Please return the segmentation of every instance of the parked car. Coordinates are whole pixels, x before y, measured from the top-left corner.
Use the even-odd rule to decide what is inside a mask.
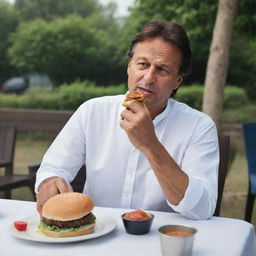
[[[2,86],[1,91],[4,93],[13,93],[20,94],[24,92],[28,87],[28,80],[23,77],[13,77],[4,82]]]
[[[50,90],[54,89],[52,83],[47,75],[39,74],[33,74],[29,75],[20,77],[15,77],[11,78],[4,82],[1,88],[1,92],[4,93],[12,93],[21,94],[23,93],[30,88],[37,90]]]

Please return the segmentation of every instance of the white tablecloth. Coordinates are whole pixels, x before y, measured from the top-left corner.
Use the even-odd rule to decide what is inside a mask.
[[[104,214],[111,215],[118,223],[117,228],[112,232],[104,236],[80,242],[63,244],[42,243],[38,242],[28,241],[13,237],[10,233],[9,229],[13,222],[29,216],[37,215],[36,207],[34,202],[0,199],[0,255],[3,256],[90,256],[127,256],[151,256],[161,256],[160,241],[158,231],[158,227],[168,224],[183,224],[192,226],[198,229],[193,250],[193,255],[200,256],[252,256],[256,255],[256,244],[254,227],[250,224],[244,221],[235,219],[215,217],[205,221],[195,221],[186,219],[176,213],[152,212],[155,216],[150,233],[138,236],[127,234],[124,229],[120,215],[127,211],[124,209],[119,209],[95,207],[93,211],[95,215],[100,214]]]

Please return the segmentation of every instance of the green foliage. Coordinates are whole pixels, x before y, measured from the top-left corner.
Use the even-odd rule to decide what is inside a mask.
[[[59,91],[59,96],[61,100],[61,109],[75,109],[81,104],[88,99],[96,97],[100,95],[103,95],[103,89],[105,88],[100,87],[96,87],[95,84],[88,82],[84,82],[86,83],[75,83],[70,86],[68,85],[64,85],[60,86]]]
[[[59,105],[59,99],[58,95],[54,93],[44,92],[38,92],[37,94],[33,93],[23,94],[25,95],[21,95],[9,94],[11,95],[0,94],[0,108],[14,108],[35,109],[60,109]]]
[[[82,80],[86,79],[93,80],[97,82],[112,83],[118,75],[112,78],[113,75],[111,71],[115,70],[114,56],[116,47],[111,40],[109,34],[102,30],[96,29],[91,25],[91,22],[76,15],[72,15],[62,19],[56,19],[51,22],[47,22],[43,20],[37,20],[27,23],[22,23],[19,27],[17,31],[12,37],[13,46],[8,50],[12,64],[25,72],[39,72],[48,74],[56,84],[66,83],[70,83],[74,81],[78,78]]]
[[[227,86],[224,91],[224,109],[231,109],[231,108],[243,106],[248,104],[249,102],[247,95],[244,89],[236,87],[228,86]]]
[[[39,0],[16,0],[14,6],[19,12],[20,17],[22,21],[29,21],[34,20],[38,18],[41,18],[45,20],[52,20],[59,17],[63,17],[67,16],[71,14],[77,14],[82,17],[86,17],[96,12],[102,11],[102,7],[97,0]]]
[[[95,85],[95,83],[88,81],[76,82],[70,85],[66,84],[61,86],[53,92],[44,91],[40,92],[31,91],[23,95],[6,95],[0,94],[0,108],[15,108],[38,109],[75,110],[84,102],[92,98],[108,95],[124,94],[127,90],[126,86],[123,84],[116,86],[100,87]],[[201,85],[194,85],[180,88],[175,97],[176,100],[183,102],[194,108],[201,110],[202,104],[203,91],[204,87]],[[249,103],[246,93],[243,89],[231,86],[226,86],[224,93],[224,108],[229,109],[246,105]]]
[[[179,89],[176,95],[175,94],[175,99],[181,102],[183,102],[196,109],[200,110],[202,106],[203,88],[203,86],[196,85],[192,85],[192,86],[183,87],[179,88]]]
[[[0,82],[11,76],[26,73],[35,72],[48,73],[55,84],[72,83],[77,80],[93,80],[98,84],[116,84],[126,82],[126,61],[124,57],[131,38],[135,35],[144,23],[154,18],[160,18],[179,23],[185,28],[189,36],[193,53],[192,66],[192,73],[187,79],[188,84],[204,82],[205,72],[216,14],[218,1],[178,0],[169,1],[165,0],[136,0],[133,8],[122,29],[123,20],[116,20],[113,15],[117,5],[112,3],[104,7],[96,0],[16,0],[13,6],[4,0],[0,0]],[[255,11],[256,0],[240,0],[232,41],[230,56],[230,67],[226,83],[236,85],[245,89],[251,99],[256,99],[256,76],[254,75],[256,67],[255,37],[256,15]],[[9,41],[10,34],[16,30],[18,23],[22,24]],[[6,54],[9,47],[10,59]]]
[[[202,102],[203,94],[204,87],[199,85],[191,85],[193,86],[182,87],[178,90],[177,94],[175,97],[176,100],[183,102],[196,109],[201,110],[202,106]],[[247,95],[244,89],[232,86],[226,86],[224,90],[224,109],[229,109],[235,107],[239,107],[248,104],[249,102]]]
[[[256,122],[256,105],[254,104],[248,104],[246,105],[245,105],[237,107],[224,110],[223,114],[222,115],[222,120],[226,122]]]
[[[75,109],[85,101],[89,100],[89,99],[106,95],[112,95],[121,94],[125,92],[125,88],[124,85],[107,87],[106,88],[102,87],[97,87],[94,83],[84,81],[86,82],[80,83],[78,82],[71,85],[64,85],[60,86],[59,90],[60,108],[63,109]]]
[[[6,79],[14,74],[15,70],[9,63],[7,52],[8,47],[10,46],[9,39],[10,34],[15,30],[18,24],[18,20],[17,13],[7,1],[0,0],[0,84]]]
[[[21,95],[8,95],[0,94],[0,108],[13,108],[36,109],[44,109],[67,110],[74,110],[78,108],[82,103],[89,99],[106,95],[112,95],[123,94],[127,90],[124,85],[104,87],[100,87],[95,85],[95,83],[88,81],[83,82],[77,82],[70,85],[65,84],[61,86],[53,92],[41,91],[42,92],[29,91],[28,93]]]
[[[230,63],[228,74],[228,79],[231,84],[236,84],[245,89],[249,98],[256,102],[256,79],[255,75],[256,65],[256,40],[254,39],[247,40],[242,37],[236,37],[233,41],[231,46],[231,50]]]
[[[19,108],[19,99],[17,95],[13,94],[8,95],[0,94],[0,108]]]
[[[239,3],[238,10],[238,14],[235,23],[235,30],[239,33],[237,34],[242,34],[247,37],[254,37],[255,39],[256,21],[256,1],[254,0],[241,0],[237,2]]]
[[[0,83],[12,76],[16,76],[33,72],[39,73],[48,73],[56,85],[61,84],[65,82],[70,83],[76,80],[92,79],[99,83],[109,84],[118,83],[125,81],[126,77],[125,69],[123,63],[120,63],[121,55],[118,49],[119,43],[117,39],[120,37],[121,30],[118,21],[113,17],[117,6],[114,2],[104,6],[97,0],[20,0],[16,0],[13,5],[4,0],[0,0]],[[13,36],[10,42],[9,37],[16,29],[19,23],[19,28]],[[73,18],[69,17],[73,13]],[[6,53],[9,48],[9,54]]]

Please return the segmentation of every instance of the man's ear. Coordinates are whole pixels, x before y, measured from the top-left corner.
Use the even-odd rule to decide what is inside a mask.
[[[182,83],[183,81],[183,77],[180,75],[178,75],[176,82],[175,90],[176,89],[178,89]]]
[[[129,60],[127,67],[127,74],[129,77],[130,66],[130,62]]]

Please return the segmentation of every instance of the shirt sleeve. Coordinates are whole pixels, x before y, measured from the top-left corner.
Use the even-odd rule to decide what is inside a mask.
[[[216,127],[212,120],[208,119],[199,122],[192,136],[184,155],[181,167],[182,170],[187,173],[189,179],[189,183],[186,191],[184,197],[178,205],[176,206],[167,201],[169,206],[184,216],[193,219],[207,219],[211,217],[215,210],[217,199],[218,177],[219,154],[218,137]]]
[[[71,117],[64,127],[58,135],[47,151],[44,156],[40,167],[38,171],[37,171],[35,187],[35,193],[38,193],[38,188],[42,181],[48,178],[55,176],[61,177],[65,179],[68,184],[73,180],[80,168],[85,162],[86,149],[85,144],[85,131],[84,118],[85,114],[82,115],[82,105],[78,109]]]

